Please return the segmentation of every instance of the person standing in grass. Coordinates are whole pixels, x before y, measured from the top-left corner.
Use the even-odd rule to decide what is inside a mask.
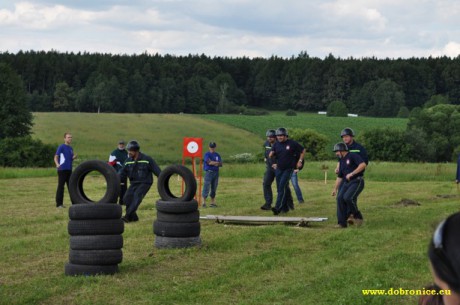
[[[63,200],[64,196],[64,188],[66,184],[69,190],[69,185],[70,177],[72,173],[73,161],[77,156],[73,151],[73,148],[71,147],[72,139],[72,135],[67,132],[64,135],[64,143],[59,146],[55,154],[54,158],[54,162],[56,166],[58,175],[58,184],[56,194],[56,208],[64,208]]]
[[[152,158],[140,152],[140,146],[138,142],[133,140],[129,142],[127,146],[128,158],[125,162],[123,167],[120,171],[120,181],[125,181],[128,177],[130,181],[130,187],[126,192],[123,200],[126,205],[126,209],[125,216],[121,217],[125,223],[134,222],[140,220],[137,214],[137,210],[148,191],[153,183],[153,173],[158,177],[161,172],[160,168]]]
[[[338,227],[347,228],[347,223],[351,224],[351,220],[359,226],[363,223],[363,217],[357,206],[357,198],[364,188],[364,184],[363,173],[366,167],[366,163],[362,159],[359,154],[350,153],[346,144],[342,142],[335,144],[333,150],[339,159],[340,158],[338,175],[332,192],[332,196],[337,196],[337,205]],[[347,211],[349,211],[350,215],[347,220],[346,216]]]
[[[267,139],[264,144],[264,159],[266,167],[263,179],[263,191],[265,203],[261,207],[262,210],[271,210],[271,206],[273,201],[272,185],[275,178],[275,171],[273,167],[272,168],[273,163],[272,159],[269,157],[272,147],[276,141],[276,131],[271,129],[272,130],[267,130],[266,135]]]
[[[125,148],[125,144],[124,140],[120,140],[118,143],[118,147],[110,154],[109,159],[109,164],[113,166],[116,171],[119,172],[123,167],[124,163],[128,157],[128,153],[126,149]],[[127,178],[124,178],[124,179],[121,183],[119,201],[119,205],[124,205],[123,198],[126,192],[127,188]]]
[[[458,155],[457,164],[456,180],[457,185],[458,184],[460,183],[460,154]]]
[[[275,216],[281,213],[286,213],[289,211],[290,201],[292,204],[292,195],[289,186],[290,179],[294,170],[302,167],[305,151],[304,147],[297,142],[288,138],[288,133],[286,128],[281,127],[276,130],[277,143],[275,142],[269,155],[270,158],[276,158],[276,163],[273,164],[275,171],[277,186],[277,197],[276,204],[272,211]]]
[[[458,212],[451,215],[441,222],[437,227],[430,242],[428,249],[428,255],[430,262],[431,272],[434,280],[434,284],[441,289],[445,294],[442,296],[444,305],[460,305],[460,233],[460,213]]]
[[[358,143],[354,140],[355,134],[352,128],[347,127],[342,130],[340,135],[342,139],[343,143],[347,145],[349,153],[353,153],[358,154],[367,166],[369,162],[369,160],[366,149],[362,145]],[[337,213],[343,213],[346,215],[338,215],[338,219],[346,218],[349,224],[354,224],[354,217],[350,217],[352,211],[348,210],[344,210],[337,206]],[[338,175],[340,161],[339,160],[335,171]],[[357,222],[361,224],[363,220],[361,217]],[[357,201],[355,203],[357,206]],[[339,191],[340,193],[340,186]],[[357,217],[356,215],[353,216]]]
[[[216,146],[217,146],[215,142],[209,142],[209,151],[205,153],[204,159],[204,163],[203,168],[205,172],[204,186],[202,192],[203,201],[202,208],[208,207],[206,205],[206,200],[209,194],[211,201],[210,207],[217,207],[215,200],[217,188],[218,187],[219,169],[222,165],[222,159],[220,155],[216,151]]]

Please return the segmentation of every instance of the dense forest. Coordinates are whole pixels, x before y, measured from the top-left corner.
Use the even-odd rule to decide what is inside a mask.
[[[353,58],[341,59],[330,55],[323,59],[311,57],[304,51],[296,57],[282,58],[275,56],[268,58],[243,58],[210,57],[203,55],[175,56],[153,54],[125,55],[23,51],[16,53],[0,53],[0,63],[6,63],[22,78],[30,111],[136,112],[177,113],[241,113],[253,109],[313,111],[326,110],[331,103],[339,101],[345,104],[349,112],[367,116],[388,117],[398,116],[402,109],[409,111],[416,107],[422,107],[428,103],[437,104],[441,103],[460,104],[460,58],[438,57],[401,59]]]

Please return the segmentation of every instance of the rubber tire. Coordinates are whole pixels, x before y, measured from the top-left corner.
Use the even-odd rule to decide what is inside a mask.
[[[184,223],[188,223],[199,222],[199,218],[200,214],[198,210],[188,213],[179,213],[181,214],[173,213],[167,213],[159,211],[157,211],[157,220],[161,222],[167,222]]]
[[[192,237],[169,237],[155,236],[155,239],[154,246],[159,249],[164,248],[186,248],[190,247],[201,246],[201,238],[200,236]]]
[[[80,203],[116,203],[120,192],[120,179],[115,169],[104,161],[96,160],[89,160],[91,161],[86,161],[80,164],[72,173],[69,184],[69,192],[72,202],[77,204]],[[97,171],[103,175],[106,181],[107,188],[103,197],[99,201],[94,201],[87,197],[83,188],[83,182],[88,173],[93,171]]]
[[[78,220],[101,219],[120,219],[122,215],[122,208],[120,205],[109,203],[97,203],[99,204],[91,203],[86,203],[82,204],[75,204],[69,207],[69,218],[73,220]]]
[[[100,250],[117,249],[121,249],[123,246],[123,235],[82,235],[80,236],[70,236],[70,249],[75,250]]]
[[[108,250],[74,250],[70,249],[69,254],[69,262],[73,264],[84,265],[113,265],[118,264],[122,262],[122,249]]]
[[[114,265],[81,265],[69,263],[65,263],[65,275],[70,276],[84,275],[84,276],[107,275],[111,275],[119,272],[118,264]]]
[[[124,224],[123,220],[119,219],[103,219],[101,220],[70,220],[68,224],[68,234],[72,236],[81,235],[116,235],[124,233]]]
[[[156,209],[161,212],[168,213],[178,214],[185,213],[190,213],[196,211],[198,208],[198,203],[196,200],[186,201],[170,201],[158,200],[156,203]]]
[[[182,165],[171,165],[162,170],[158,178],[157,186],[159,194],[162,200],[167,201],[191,201],[195,196],[197,188],[197,185],[195,177],[192,171],[186,167]],[[169,187],[169,181],[172,175],[179,174],[183,179],[185,183],[185,189],[183,194],[179,197],[175,196],[171,191]]]
[[[190,223],[180,223],[162,222],[155,220],[153,226],[153,230],[155,235],[165,237],[195,237],[200,235],[200,222]]]

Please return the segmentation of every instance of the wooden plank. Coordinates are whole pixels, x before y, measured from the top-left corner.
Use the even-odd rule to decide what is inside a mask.
[[[201,216],[200,219],[209,220],[214,220],[218,222],[230,221],[233,222],[288,222],[301,223],[316,222],[320,222],[327,221],[329,218],[321,217],[287,217],[279,216],[281,217],[275,216],[272,217],[268,216],[235,216],[213,215],[207,215],[205,216]]]

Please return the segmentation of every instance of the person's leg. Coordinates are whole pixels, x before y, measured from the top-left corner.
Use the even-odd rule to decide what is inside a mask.
[[[202,195],[203,201],[202,207],[206,207],[206,200],[209,194],[210,190],[211,180],[211,176],[210,171],[206,171],[205,174],[204,183],[202,191]]]
[[[297,199],[300,204],[305,202],[304,201],[303,196],[299,185],[298,182],[298,174],[295,172],[294,172],[291,177],[291,182],[293,187],[296,194]]]
[[[269,210],[270,209],[273,202],[273,198],[272,185],[275,178],[275,172],[272,168],[267,166],[266,169],[263,180],[263,190],[265,202],[263,206],[260,208]]]
[[[129,205],[127,205],[125,218],[126,217],[128,220],[133,221],[137,221],[138,219],[137,214],[136,212],[142,201],[145,196],[149,190],[151,186],[150,184],[146,184],[142,183],[143,184],[138,184],[133,187],[133,198]]]
[[[344,191],[346,191],[347,187],[346,187],[344,182],[343,181],[339,187],[339,188],[336,199],[337,201],[337,216],[338,224],[342,227],[347,227],[347,216],[348,218],[347,209],[347,205],[343,197]]]
[[[213,176],[211,182],[211,190],[210,194],[211,202],[211,207],[217,207],[215,200],[217,188],[218,186],[219,174],[216,170],[216,172],[213,172]]]
[[[119,182],[121,182],[120,189],[119,203],[120,205],[124,205],[124,196],[127,190],[127,178],[122,181]]]
[[[286,186],[288,186],[292,172],[292,169],[289,169],[285,170],[277,170],[276,173],[277,187],[278,191],[276,204],[274,209],[272,209],[274,213],[274,214],[278,214],[282,211],[284,211],[288,210],[288,208],[286,204],[287,202],[287,191]]]
[[[64,171],[65,173],[65,184],[66,184],[69,195],[69,196],[71,203],[71,204],[75,204],[74,203],[72,199],[70,196],[69,183],[70,185],[70,179],[72,172],[71,170],[66,171],[68,170]]]
[[[57,171],[58,175],[58,183],[56,193],[56,207],[64,206],[63,205],[64,189],[66,178],[66,174],[62,172],[65,172],[63,171]]]
[[[349,183],[347,183],[347,188],[343,193],[343,199],[346,204],[350,214],[350,218],[358,219],[359,224],[361,224],[363,219],[363,217],[357,206],[357,198],[364,188],[364,180],[362,179],[357,179]],[[350,219],[351,222],[353,219]]]
[[[286,203],[285,207],[287,207],[282,211],[287,212],[290,210],[294,210],[295,209],[294,204],[292,193],[289,186],[289,182],[288,184],[287,182],[285,191],[286,195]]]

